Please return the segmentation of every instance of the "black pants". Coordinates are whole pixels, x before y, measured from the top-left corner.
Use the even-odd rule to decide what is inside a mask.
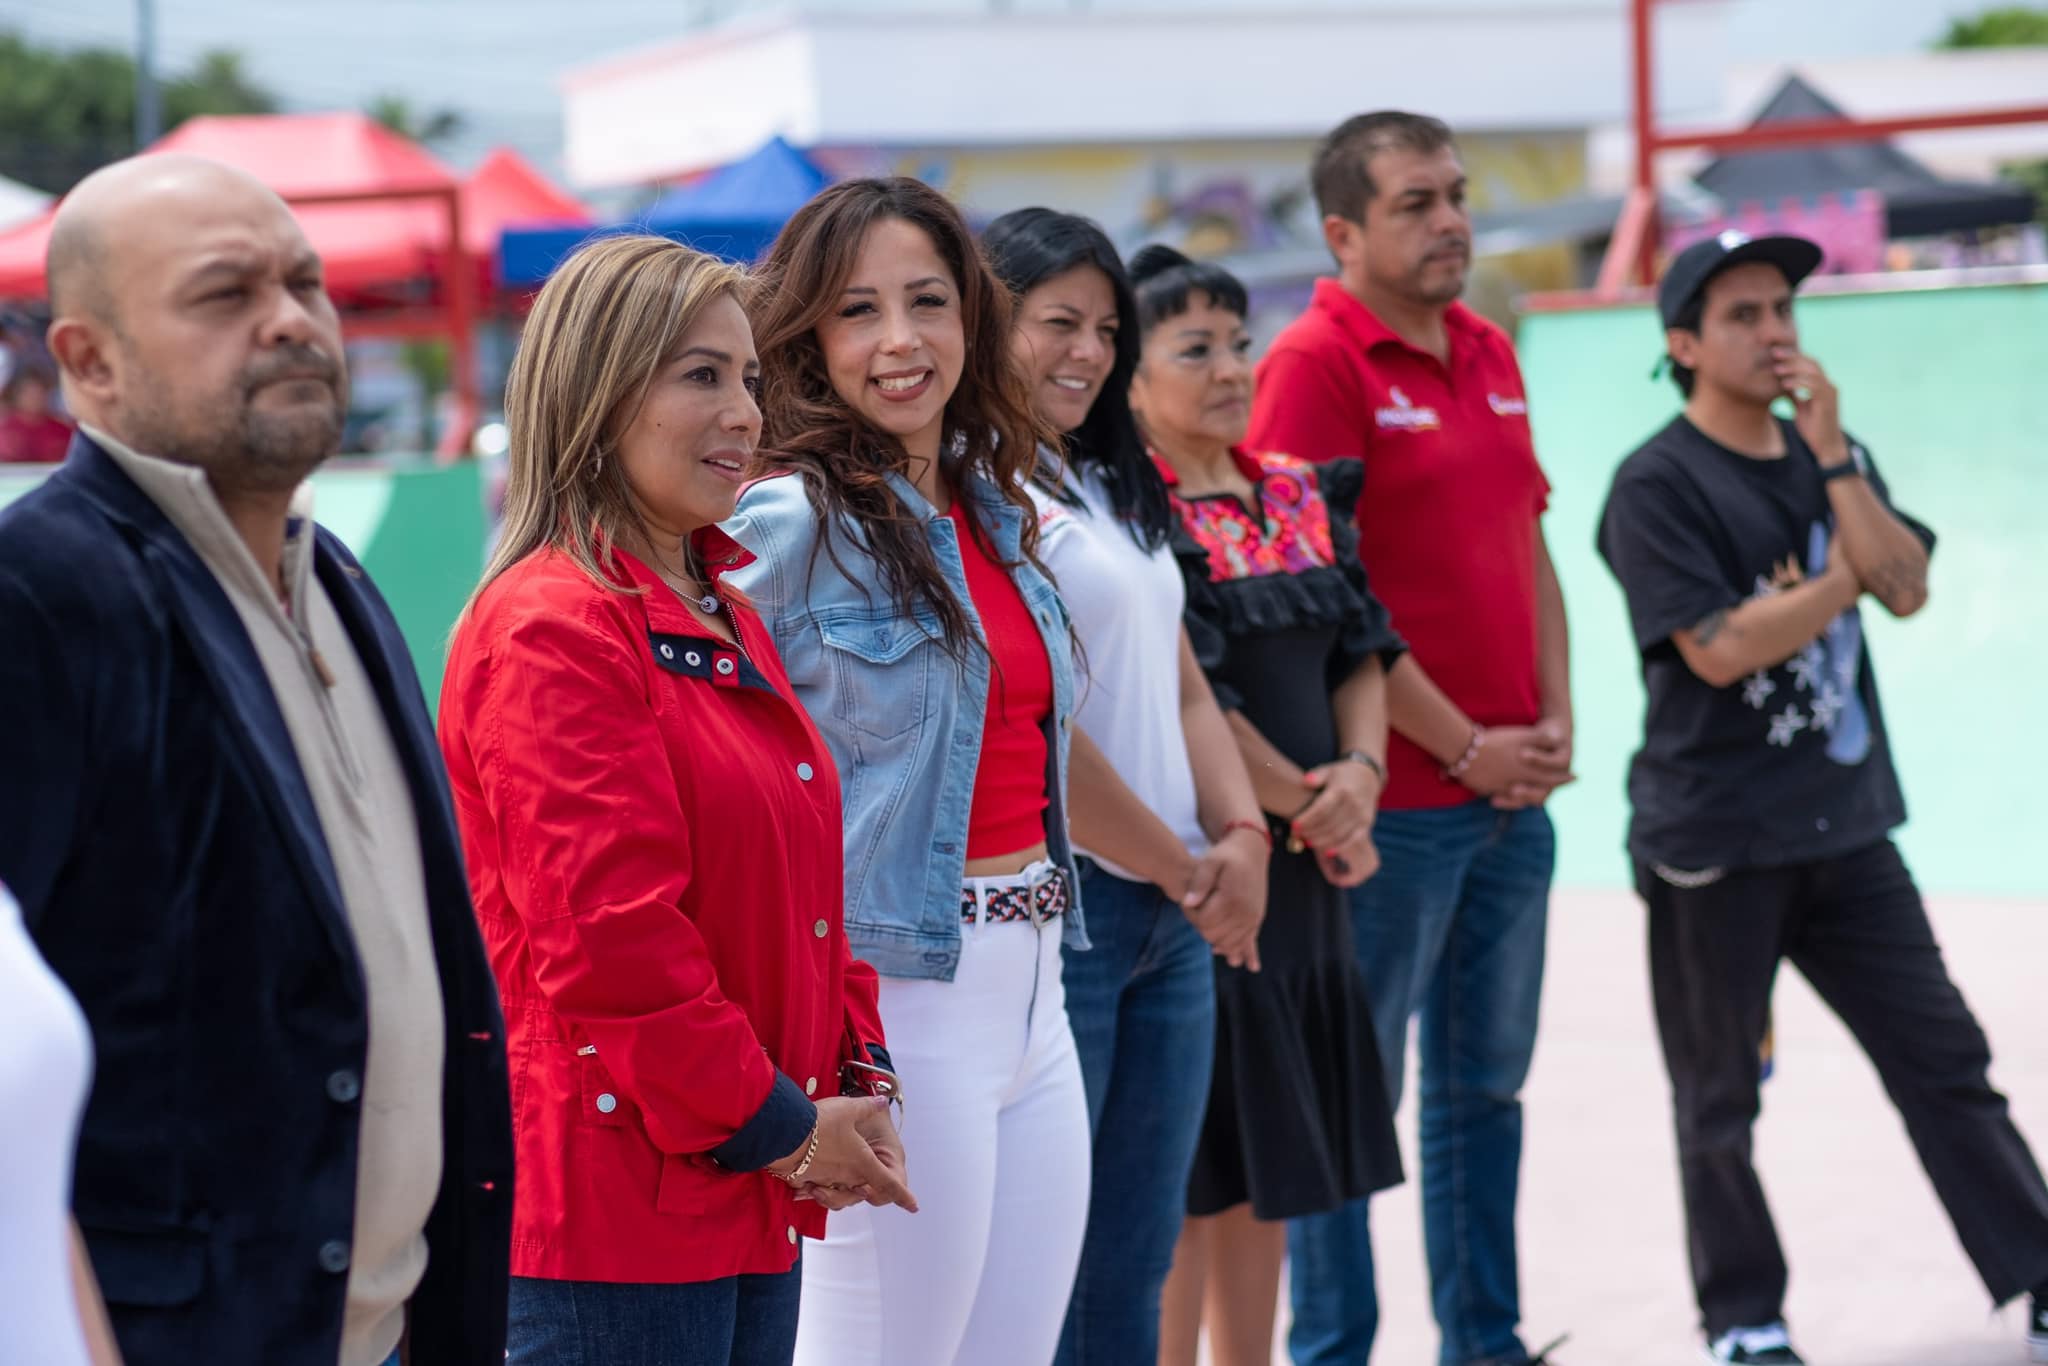
[[[1997,1303],[2048,1281],[2048,1189],[2001,1096],[1988,1082],[1989,1048],[1984,1035],[1948,974],[1917,889],[1895,846],[1887,841],[1843,857],[1785,868],[1731,872],[1703,887],[1677,888],[1646,865],[1636,867],[1637,888],[1649,907],[1649,946],[1654,1003],[1672,1089],[1692,1274],[1707,1333],[1780,1319],[1788,1271],[1752,1160],[1752,1126],[1759,1109],[1759,1056],[1777,964],[1789,959],[1847,1026],[1873,1063],[1970,1258]]]

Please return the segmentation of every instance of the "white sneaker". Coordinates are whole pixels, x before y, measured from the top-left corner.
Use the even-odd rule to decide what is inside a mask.
[[[1707,1350],[1707,1360],[1720,1366],[1805,1366],[1804,1360],[1792,1349],[1784,1322],[1780,1321],[1765,1325],[1732,1329],[1710,1343]]]

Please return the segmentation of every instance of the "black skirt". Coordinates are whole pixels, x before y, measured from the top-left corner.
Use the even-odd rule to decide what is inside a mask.
[[[1285,823],[1273,820],[1276,848],[1270,867],[1268,912],[1258,940],[1263,970],[1254,974],[1216,960],[1217,1012],[1215,1063],[1210,1099],[1190,1180],[1187,1212],[1207,1216],[1249,1201],[1256,1218],[1275,1220],[1328,1211],[1402,1181],[1401,1161],[1364,978],[1357,962],[1346,893],[1324,879],[1312,853],[1287,854]],[[1287,756],[1308,768],[1327,761],[1337,753],[1325,665],[1332,643],[1330,629],[1309,627],[1263,633],[1254,648],[1231,651],[1251,667],[1219,671],[1249,721]]]

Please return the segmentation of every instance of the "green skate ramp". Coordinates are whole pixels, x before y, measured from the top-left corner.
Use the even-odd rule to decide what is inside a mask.
[[[1910,817],[1900,841],[1923,886],[1938,893],[2048,897],[2048,463],[2048,284],[1813,296],[1798,304],[1802,343],[1840,385],[1845,426],[1870,448],[1898,502],[1938,532],[1929,606],[1911,621],[1897,622],[1867,597],[1862,608]],[[1627,885],[1625,766],[1640,733],[1643,695],[1620,592],[1593,548],[1597,517],[1615,465],[1680,406],[1674,386],[1646,378],[1661,351],[1661,333],[1649,306],[1530,315],[1517,336],[1538,448],[1555,487],[1547,530],[1571,617],[1579,782],[1552,800],[1560,835],[1559,883],[1574,886]]]

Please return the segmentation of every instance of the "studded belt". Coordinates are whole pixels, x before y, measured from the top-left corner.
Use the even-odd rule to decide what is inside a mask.
[[[1042,863],[1011,878],[970,878],[962,889],[961,916],[963,923],[1011,921],[1028,921],[1041,925],[1066,913],[1072,901],[1068,880],[1063,870],[1048,863]]]

